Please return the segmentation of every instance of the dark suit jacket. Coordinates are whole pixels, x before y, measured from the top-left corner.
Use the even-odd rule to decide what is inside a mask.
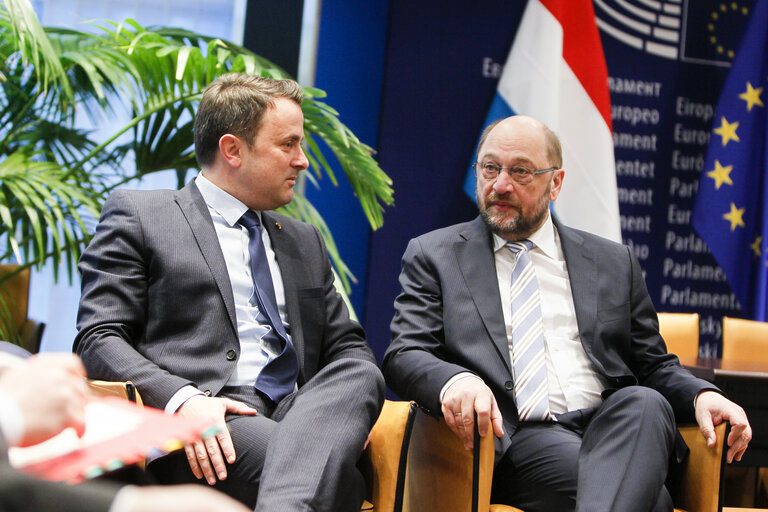
[[[494,393],[504,419],[504,431],[512,435],[518,423],[508,346],[494,261],[492,236],[479,216],[473,221],[434,231],[412,240],[405,252],[400,280],[402,291],[395,301],[396,314],[391,324],[392,342],[384,357],[383,370],[389,386],[401,397],[414,400],[436,412],[440,411],[439,394],[444,384],[454,375],[468,370],[481,377]],[[656,389],[668,399],[679,419],[692,420],[694,397],[700,390],[713,388],[710,384],[694,377],[680,366],[677,357],[668,353],[658,330],[658,321],[637,260],[628,247],[556,223],[570,278],[580,337],[584,348],[595,369],[608,383],[607,393],[622,387],[640,384]],[[510,441],[506,438],[497,441],[497,455],[505,452]]]
[[[234,370],[240,350],[232,288],[214,226],[203,198],[193,181],[180,191],[117,191],[106,201],[96,233],[79,263],[82,280],[82,291],[74,349],[81,357],[91,378],[134,381],[147,405],[163,408],[176,391],[189,383],[214,396],[221,390]],[[303,385],[328,363],[343,358],[356,358],[376,362],[360,325],[350,320],[346,307],[334,288],[332,272],[324,244],[316,228],[272,212],[263,212],[263,223],[269,234],[283,278],[291,337],[299,359],[299,386]]]
[[[0,511],[5,512],[21,511],[30,512],[107,512],[119,488],[105,483],[98,483],[74,486],[36,479],[12,469],[7,460],[7,451],[4,440],[0,434]]]

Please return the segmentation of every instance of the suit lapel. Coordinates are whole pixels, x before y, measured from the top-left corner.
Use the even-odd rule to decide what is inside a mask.
[[[216,283],[225,305],[232,328],[237,334],[237,325],[235,313],[235,306],[232,287],[219,241],[206,204],[195,183],[191,182],[176,194],[176,201],[187,221],[197,242],[198,247],[209,268]]]
[[[594,355],[589,341],[595,339],[595,335],[597,323],[598,275],[596,254],[593,249],[585,245],[583,237],[576,231],[561,224],[554,216],[553,220],[558,232],[565,259],[568,272],[581,342],[590,359],[596,364],[602,366]]]
[[[263,224],[269,235],[270,239],[282,277],[287,313],[290,325],[291,340],[298,355],[300,372],[303,372],[304,364],[304,342],[300,313],[297,284],[292,270],[303,263],[299,260],[299,255],[294,238],[290,236],[279,222],[268,212],[262,212],[262,218]]]
[[[460,270],[471,296],[475,306],[481,317],[486,331],[511,374],[511,365],[497,276],[491,236],[482,219],[478,217],[459,233],[459,239],[454,246]]]

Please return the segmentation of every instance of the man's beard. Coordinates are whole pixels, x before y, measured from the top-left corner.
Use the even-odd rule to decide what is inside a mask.
[[[500,213],[496,215],[492,214],[487,207],[481,208],[480,213],[483,220],[492,232],[505,239],[510,240],[518,240],[529,238],[542,224],[546,218],[548,210],[549,204],[548,200],[550,187],[547,187],[547,193],[543,195],[541,199],[534,209],[529,215],[525,215],[521,212],[505,214]],[[505,200],[506,196],[499,196],[495,192],[485,198],[484,204],[488,204],[494,201]],[[480,204],[479,197],[478,204]]]

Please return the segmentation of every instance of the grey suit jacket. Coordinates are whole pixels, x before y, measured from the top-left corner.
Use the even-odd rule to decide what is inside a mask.
[[[383,370],[389,386],[401,397],[415,400],[436,413],[440,412],[439,394],[444,384],[456,373],[470,371],[481,377],[494,393],[504,418],[504,429],[508,435],[514,433],[518,422],[510,360],[495,266],[491,234],[479,216],[473,221],[434,231],[411,240],[403,258],[400,280],[402,291],[395,301],[396,312],[391,324],[392,342],[384,357]],[[692,420],[694,396],[702,389],[714,389],[710,384],[694,377],[680,366],[677,357],[668,353],[658,330],[658,321],[637,260],[627,247],[584,232],[566,227],[555,221],[564,253],[569,274],[580,337],[584,348],[595,369],[608,383],[607,393],[622,387],[640,384],[656,389],[668,399],[679,419]],[[506,437],[497,441],[497,455],[505,452],[510,443]]]
[[[147,405],[163,408],[176,391],[189,383],[214,396],[220,391],[234,370],[240,350],[233,294],[224,259],[208,209],[193,181],[180,191],[116,191],[105,203],[96,232],[78,266],[82,276],[82,291],[74,349],[82,358],[90,377],[111,380],[133,380]],[[269,234],[283,278],[290,332],[299,360],[299,387],[329,363],[340,358],[357,358],[376,362],[359,324],[350,320],[346,307],[334,288],[333,277],[324,244],[316,228],[272,212],[263,212],[263,223]]]

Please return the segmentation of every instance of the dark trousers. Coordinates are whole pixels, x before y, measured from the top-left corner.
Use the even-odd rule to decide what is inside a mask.
[[[549,511],[612,512],[672,512],[672,499],[664,486],[675,441],[675,419],[669,403],[657,392],[646,387],[634,386],[621,389],[607,397],[601,406],[596,409],[570,412],[560,416],[556,423],[522,423],[511,437],[512,445],[499,462],[494,473],[492,502],[512,505],[528,512]]]
[[[384,398],[384,382],[379,369],[371,362],[354,359],[343,359],[329,364],[296,392],[274,404],[250,387],[226,388],[219,394],[246,403],[260,411],[257,416],[228,415],[227,422],[238,459],[228,467],[228,478],[217,483],[215,487],[259,511],[359,511],[365,492],[365,481],[356,466],[369,432],[378,417]],[[191,472],[185,454],[181,451],[151,462],[148,469],[162,483],[179,483],[197,481]]]

